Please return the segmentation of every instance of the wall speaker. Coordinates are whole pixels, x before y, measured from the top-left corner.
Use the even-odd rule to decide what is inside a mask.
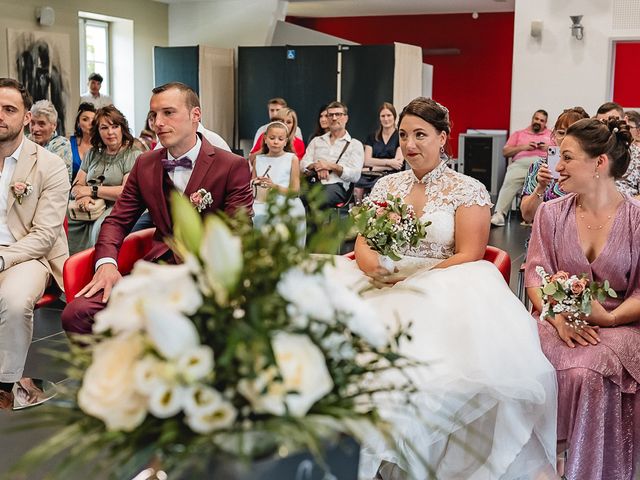
[[[531,22],[531,26],[530,35],[535,38],[539,39],[542,37],[543,23],[544,22],[537,20],[539,21],[533,21]]]
[[[48,6],[38,7],[36,10],[36,16],[41,26],[53,26],[55,21],[55,12],[53,8]]]

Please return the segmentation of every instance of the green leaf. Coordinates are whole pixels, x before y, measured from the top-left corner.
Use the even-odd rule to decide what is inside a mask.
[[[609,288],[607,292],[609,296],[613,298],[617,298],[617,294],[616,291],[611,288]]]
[[[203,227],[201,218],[194,207],[186,197],[178,192],[172,192],[171,204],[172,218],[174,223],[173,227],[175,240],[185,249],[192,254],[198,255],[199,250],[203,234]]]
[[[544,286],[542,290],[545,295],[553,295],[556,293],[557,289],[555,283],[549,283],[545,285]]]

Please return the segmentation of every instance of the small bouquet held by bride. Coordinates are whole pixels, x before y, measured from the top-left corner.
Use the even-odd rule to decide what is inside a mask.
[[[589,280],[586,274],[572,275],[564,271],[559,271],[552,275],[546,272],[542,266],[536,266],[536,273],[542,278],[542,284],[540,288],[543,304],[541,315],[542,319],[555,316],[557,314],[563,314],[568,325],[576,330],[589,325],[588,318],[591,313],[591,304],[594,299],[602,303],[607,297],[617,298],[617,294],[610,286],[607,279],[602,283]]]
[[[192,472],[228,462],[251,461],[302,450],[310,453],[326,468],[322,454],[329,441],[344,435],[360,440],[374,432],[391,439],[390,426],[381,420],[372,397],[378,392],[392,389],[400,395],[414,391],[413,383],[387,385],[381,376],[374,384],[370,380],[380,372],[401,369],[413,363],[396,351],[396,345],[408,333],[387,331],[371,306],[333,274],[331,260],[312,256],[299,246],[297,219],[289,214],[287,205],[270,205],[268,222],[258,231],[245,218],[225,219],[211,215],[203,222],[188,200],[176,194],[172,202],[175,235],[171,247],[185,262],[179,265],[161,265],[141,261],[114,288],[107,307],[95,319],[94,336],[85,339],[84,347],[74,347],[66,357],[70,387],[59,395],[63,401],[53,401],[33,412],[40,418],[30,425],[58,426],[57,433],[23,457],[15,468],[26,471],[65,451],[64,459],[50,475],[67,479],[72,467],[92,466],[117,478],[129,478],[143,467],[157,463],[171,478],[205,478]],[[323,233],[337,237],[330,224]]]
[[[422,222],[415,213],[412,206],[407,204],[399,197],[388,193],[386,201],[376,201],[367,196],[362,203],[353,207],[350,212],[358,232],[366,241],[371,248],[383,256],[393,261],[397,261],[401,258],[399,253],[402,248],[409,247],[416,247],[426,235],[426,227],[430,225],[430,221]],[[393,264],[381,259],[381,265],[389,270],[393,271]]]

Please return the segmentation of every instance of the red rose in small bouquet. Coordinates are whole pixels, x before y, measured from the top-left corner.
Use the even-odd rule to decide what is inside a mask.
[[[360,204],[352,208],[350,212],[358,231],[366,241],[369,246],[377,252],[394,260],[399,260],[400,249],[406,246],[416,247],[426,234],[426,228],[432,222],[422,222],[416,216],[411,206],[406,204],[401,198],[389,194],[386,201],[377,202],[368,197]]]

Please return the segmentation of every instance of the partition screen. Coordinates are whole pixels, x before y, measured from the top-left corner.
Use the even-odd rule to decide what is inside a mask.
[[[285,99],[290,107],[296,111],[305,142],[308,137],[315,129],[318,111],[321,106],[336,98],[337,90],[337,46],[279,46],[275,47],[238,47],[238,118],[239,138],[252,140],[258,127],[268,122],[267,102],[270,98],[281,97]]]
[[[169,82],[178,81],[187,84],[199,94],[199,52],[197,46],[189,46],[185,47],[154,47],[155,83],[155,87]]]
[[[377,129],[379,123],[378,116],[378,108],[384,102],[393,103],[395,57],[393,45],[380,45],[376,46],[342,46],[342,61],[341,78],[342,100],[349,108],[349,120],[347,128],[352,136],[364,142],[367,136]]]

